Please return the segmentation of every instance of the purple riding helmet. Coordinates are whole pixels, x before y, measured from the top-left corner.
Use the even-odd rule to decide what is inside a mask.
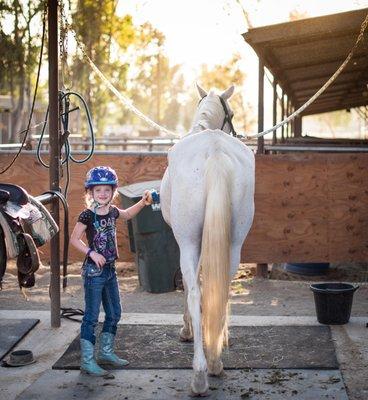
[[[89,170],[86,176],[85,185],[84,183],[86,189],[89,189],[97,185],[111,185],[115,189],[118,185],[118,179],[115,170],[109,167],[105,166],[99,166],[93,168]]]

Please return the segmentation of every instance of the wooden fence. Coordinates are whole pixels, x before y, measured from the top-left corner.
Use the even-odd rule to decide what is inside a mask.
[[[242,251],[242,261],[258,263],[277,262],[329,262],[368,261],[368,154],[332,154],[302,153],[304,154],[256,155],[256,190],[255,197],[256,211],[253,225]],[[89,162],[81,165],[71,164],[71,179],[68,199],[71,230],[79,213],[83,208],[83,183],[87,170],[96,165],[110,165],[118,172],[120,186],[142,181],[160,179],[166,167],[166,156],[161,154],[101,154],[96,154]],[[24,153],[7,173],[0,177],[1,182],[15,183],[22,186],[34,196],[41,194],[49,188],[48,171],[39,164],[34,153]],[[126,222],[119,226],[118,238],[121,261],[133,261],[133,255],[130,251]],[[0,153],[0,166],[1,170],[12,159],[12,154]],[[83,259],[74,249],[70,249],[70,260],[75,261]],[[43,260],[48,261],[48,245],[40,248]]]

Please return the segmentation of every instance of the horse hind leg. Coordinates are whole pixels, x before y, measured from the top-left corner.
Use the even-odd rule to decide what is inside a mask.
[[[184,283],[188,290],[187,303],[192,323],[193,336],[194,342],[193,375],[191,382],[191,394],[195,396],[202,396],[207,394],[208,389],[207,364],[203,347],[203,338],[201,320],[201,310],[200,308],[201,294],[197,278],[196,270],[198,267],[198,263],[199,259],[198,250],[195,246],[189,245],[183,246],[182,243],[180,247],[181,253],[181,264]]]
[[[184,281],[184,313],[183,318],[184,324],[180,331],[180,335],[179,337],[181,342],[192,342],[193,340],[193,335],[192,324],[190,315],[188,307],[188,289]]]

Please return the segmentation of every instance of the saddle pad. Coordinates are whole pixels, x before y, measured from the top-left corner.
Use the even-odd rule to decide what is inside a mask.
[[[12,259],[17,257],[20,251],[20,250],[16,235],[11,228],[8,223],[1,211],[0,212],[0,224],[3,230],[6,245],[7,257],[8,259]]]

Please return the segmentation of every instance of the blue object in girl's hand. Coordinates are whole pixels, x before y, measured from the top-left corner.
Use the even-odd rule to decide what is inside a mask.
[[[151,189],[150,191],[150,195],[151,193],[153,203],[156,204],[160,202],[160,198],[159,194],[155,189]]]

